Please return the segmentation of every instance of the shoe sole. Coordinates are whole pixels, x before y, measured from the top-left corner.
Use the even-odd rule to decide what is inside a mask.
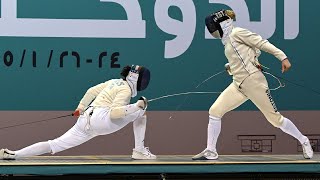
[[[218,159],[218,157],[213,159],[209,159],[203,156],[202,157],[196,158],[192,158],[192,160],[214,160]]]
[[[199,157],[201,158],[192,158],[192,160],[210,160],[204,157]]]
[[[312,157],[306,156],[308,155],[303,155],[305,159],[312,159],[313,155]]]
[[[158,158],[151,158],[153,159],[149,158],[144,159],[140,158],[142,159],[136,158],[131,157],[132,160],[156,160]]]

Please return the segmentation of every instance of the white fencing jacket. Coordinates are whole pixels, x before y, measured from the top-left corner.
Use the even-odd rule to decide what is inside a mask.
[[[110,109],[111,113],[111,118],[121,118],[125,116],[126,115],[126,111],[125,111],[127,106],[130,102],[131,98],[131,90],[128,84],[125,80],[121,79],[112,79],[110,80],[105,82],[97,85],[87,90],[87,91],[81,100],[77,108],[83,111],[86,107],[90,105],[94,107],[99,107],[106,108]]]
[[[256,62],[261,50],[271,54],[281,61],[287,58],[284,52],[279,49],[272,44],[267,40],[263,39],[261,36],[246,29],[237,27],[233,27],[229,35],[225,40],[224,45],[225,43],[225,54],[228,60],[230,67],[231,73],[232,73],[234,81],[239,87],[243,81],[251,74],[260,70],[255,66]]]

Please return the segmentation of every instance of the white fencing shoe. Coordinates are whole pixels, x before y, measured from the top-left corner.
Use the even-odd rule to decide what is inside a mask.
[[[0,152],[0,159],[5,160],[14,160],[15,158],[15,153],[14,152],[7,149],[1,149]]]
[[[149,149],[148,147],[145,147],[141,150],[133,149],[132,158],[132,159],[139,160],[149,160],[158,158],[155,156],[157,155],[152,154]]]
[[[192,156],[192,160],[213,160],[218,159],[218,153],[213,151],[211,151],[207,149],[205,149],[205,150],[198,154],[193,157]]]
[[[307,159],[311,159],[313,156],[313,150],[309,140],[308,140],[302,144],[303,154],[304,158]]]

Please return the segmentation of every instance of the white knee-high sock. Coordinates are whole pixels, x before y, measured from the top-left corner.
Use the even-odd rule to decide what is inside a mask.
[[[284,132],[292,136],[298,140],[302,144],[308,140],[308,138],[301,133],[298,129],[289,119],[285,118],[284,119],[282,126],[280,126],[280,129]]]
[[[207,149],[212,151],[216,152],[216,148],[217,140],[221,131],[221,118],[213,117],[214,116],[209,116],[208,132],[207,141]]]
[[[51,150],[50,146],[48,142],[40,142],[29,146],[17,151],[15,151],[16,158],[25,157],[41,155],[46,153],[50,153],[51,151]]]
[[[142,150],[144,147],[144,143],[146,127],[147,118],[145,115],[140,118],[136,119],[133,123],[133,127],[135,142],[135,149],[138,150]]]

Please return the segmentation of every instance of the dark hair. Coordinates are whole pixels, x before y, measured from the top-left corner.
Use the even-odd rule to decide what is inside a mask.
[[[125,80],[131,69],[131,66],[127,66],[129,65],[125,66],[122,70],[120,74],[121,74],[123,80],[124,79]]]

